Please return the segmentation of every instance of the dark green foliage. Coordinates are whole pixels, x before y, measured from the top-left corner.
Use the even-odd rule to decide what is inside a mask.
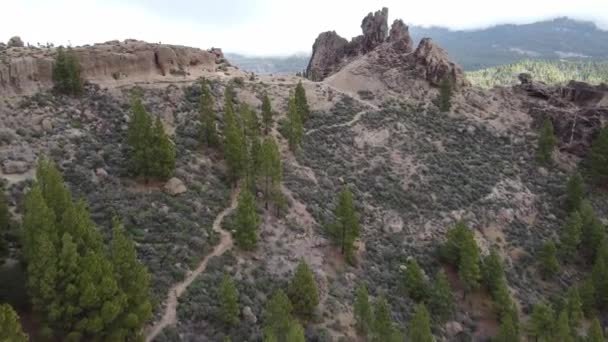
[[[83,92],[83,83],[81,77],[81,66],[75,53],[70,46],[67,51],[62,47],[57,48],[57,55],[53,67],[53,80],[55,88],[59,93],[72,96],[80,96]]]
[[[445,244],[441,246],[440,251],[442,258],[451,263],[458,266],[459,275],[464,284],[467,291],[469,291],[477,288],[481,279],[481,275],[479,255],[479,248],[475,241],[473,233],[463,222],[458,222],[454,227],[447,232],[447,240]]]
[[[570,258],[575,256],[581,241],[582,230],[583,222],[581,216],[578,211],[572,211],[569,216],[562,231],[561,240],[561,251],[565,257]]]
[[[281,192],[280,185],[282,178],[282,170],[280,153],[274,137],[268,136],[264,141],[262,145],[262,156],[260,168],[260,174],[264,183],[264,196],[267,210],[268,208],[269,201],[278,199],[277,194]],[[277,207],[281,204],[274,201]]]
[[[593,319],[591,327],[589,329],[587,336],[587,341],[590,342],[605,342],[604,334],[599,320],[597,317]]]
[[[533,309],[530,319],[530,334],[538,340],[543,341],[550,341],[553,333],[554,322],[555,316],[553,310],[550,305],[541,302],[536,304]]]
[[[539,133],[538,150],[537,152],[538,158],[541,162],[546,164],[551,163],[552,153],[557,143],[557,139],[554,134],[553,124],[549,117],[546,117],[544,121],[543,120],[543,125]]]
[[[239,314],[238,293],[234,283],[231,277],[226,274],[223,278],[222,282],[220,285],[220,314],[221,320],[225,323],[229,325],[234,325],[238,323],[239,319]]]
[[[501,322],[499,331],[497,336],[495,340],[497,342],[515,342],[519,341],[519,335],[515,324],[511,316],[512,315],[508,315],[503,318]]]
[[[576,287],[569,289],[567,296],[567,300],[566,304],[570,325],[574,328],[578,328],[582,322],[583,316],[583,307],[579,293],[578,289]]]
[[[545,278],[549,278],[555,276],[559,270],[559,263],[557,259],[557,250],[555,244],[551,241],[547,241],[543,246],[539,254],[539,260],[540,264],[539,266],[541,273]]]
[[[293,306],[294,313],[295,313],[303,317],[310,317],[314,311],[319,302],[319,296],[315,279],[311,270],[307,263],[303,260],[301,260],[289,285],[287,294]]]
[[[28,342],[28,337],[23,331],[17,314],[10,305],[6,304],[0,304],[0,341],[13,342]]]
[[[236,227],[235,236],[237,244],[242,248],[246,250],[249,250],[254,248],[257,242],[257,232],[260,220],[256,211],[255,199],[251,193],[247,188],[243,188],[239,196],[236,212]]]
[[[294,98],[293,97],[289,99],[287,118],[287,136],[289,147],[292,152],[296,152],[300,146],[303,136],[303,122],[299,112]]]
[[[574,173],[568,180],[567,187],[567,197],[566,202],[567,210],[571,212],[579,210],[579,209],[584,198],[584,189],[583,180],[579,172]]]
[[[574,342],[573,332],[570,325],[569,318],[567,311],[563,310],[559,313],[556,324],[555,335],[555,340],[562,342]]]
[[[430,342],[435,342],[431,330],[430,317],[427,309],[424,304],[418,304],[415,309],[415,312],[408,326],[407,332],[409,341]]]
[[[594,261],[600,244],[606,235],[605,232],[605,228],[597,216],[591,204],[588,200],[583,200],[581,204],[580,213],[582,221],[581,249],[590,261]]]
[[[335,209],[334,213],[336,217],[336,221],[328,227],[335,243],[341,248],[341,253],[346,256],[346,257],[349,262],[353,262],[354,244],[360,233],[359,221],[354,206],[352,193],[347,186],[339,193],[338,203]]]
[[[217,134],[215,113],[213,109],[213,98],[210,92],[207,81],[203,81],[201,84],[201,94],[199,102],[200,141],[208,147],[215,147],[219,146],[219,139]]]
[[[430,310],[438,322],[445,322],[452,316],[455,306],[452,292],[448,281],[447,276],[443,270],[440,270],[437,274],[431,290],[431,295],[429,301]]]
[[[264,94],[264,95],[262,103],[262,120],[264,127],[264,134],[268,134],[270,130],[272,125],[273,117],[272,109],[270,100],[267,94]]]
[[[298,321],[294,320],[293,320],[290,325],[287,336],[286,341],[287,342],[305,342],[305,337],[304,330],[302,326]]]
[[[272,296],[268,302],[267,302],[264,314],[264,321],[265,341],[283,341],[288,334],[292,323],[292,305],[287,296],[282,290],[277,290]]]
[[[385,297],[381,295],[374,301],[373,310],[373,319],[371,329],[371,341],[378,342],[392,341],[396,336],[398,331],[394,325],[391,316],[389,304],[387,302]]]
[[[310,111],[306,96],[305,90],[303,86],[301,81],[299,81],[295,89],[295,93],[294,97],[296,109],[301,121],[306,122],[310,115]]]
[[[440,85],[438,103],[439,109],[443,112],[447,112],[451,109],[452,86],[450,79],[446,77],[441,81]]]
[[[504,275],[504,268],[502,260],[495,248],[491,248],[489,255],[484,258],[482,265],[482,272],[484,285],[489,289],[491,293],[496,291],[505,280]]]
[[[5,195],[3,186],[0,185],[0,265],[4,264],[4,258],[8,251],[8,247],[5,238],[6,233],[9,231],[10,225],[10,213],[8,207],[8,202]]]
[[[243,129],[237,119],[233,106],[233,97],[231,88],[227,87],[225,93],[224,116],[224,154],[228,167],[229,176],[232,181],[235,182],[243,176],[245,172],[247,157],[246,143]]]
[[[589,155],[591,171],[593,177],[596,182],[600,184],[606,184],[608,180],[608,126],[602,128],[592,144],[591,150]]]
[[[359,285],[356,289],[356,296],[354,306],[354,313],[355,319],[357,323],[357,327],[362,333],[367,334],[370,330],[370,325],[372,321],[372,315],[367,288],[365,285]]]
[[[151,177],[166,179],[171,176],[175,168],[176,151],[173,143],[165,132],[159,116],[152,125],[152,119],[145,109],[139,96],[134,96],[132,100],[131,110],[132,114],[129,124],[128,137],[128,142],[131,147],[131,158],[132,168],[135,174],[146,178]]]
[[[595,297],[599,308],[604,308],[608,307],[608,242],[605,238],[600,245],[598,251],[594,265],[592,271],[592,278],[596,296]]]
[[[247,186],[251,191],[255,191],[255,182],[260,172],[261,165],[264,157],[260,137],[260,130],[259,123],[256,112],[247,105],[243,104],[240,108],[240,116],[243,123],[245,150],[245,182]]]
[[[583,281],[578,290],[580,295],[582,305],[582,309],[586,317],[591,317],[595,315],[596,309],[595,290],[592,279],[588,279]]]
[[[407,295],[414,300],[418,302],[425,300],[428,294],[427,291],[428,284],[426,282],[422,270],[418,264],[415,259],[410,259],[407,263],[405,271],[403,272],[402,281],[402,285]]]

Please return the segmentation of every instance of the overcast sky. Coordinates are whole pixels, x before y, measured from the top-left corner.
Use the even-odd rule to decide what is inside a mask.
[[[2,17],[0,21],[0,40],[5,42],[13,35],[20,35],[24,41],[34,44],[49,42],[66,45],[79,45],[110,40],[132,38],[149,41],[194,46],[203,48],[220,47],[225,51],[259,55],[278,55],[310,51],[315,38],[322,31],[335,30],[341,35],[347,38],[360,34],[361,19],[369,12],[385,6],[389,8],[389,22],[399,17],[409,24],[445,26],[454,29],[471,29],[503,23],[526,23],[561,16],[594,21],[600,28],[608,30],[608,0],[379,0],[129,0],[2,0]]]

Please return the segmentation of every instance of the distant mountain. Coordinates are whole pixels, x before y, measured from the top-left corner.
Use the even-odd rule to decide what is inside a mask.
[[[461,64],[465,70],[472,71],[529,59],[556,60],[560,59],[575,60],[608,60],[608,31],[600,30],[594,23],[564,18],[556,19],[521,25],[506,24],[478,30],[454,31],[439,27],[426,28],[417,26],[410,26],[410,33],[416,42],[425,37],[431,37],[448,52],[451,58]],[[309,56],[300,55],[285,57],[251,57],[237,54],[227,53],[227,57],[230,62],[242,69],[258,73],[293,74],[306,68]]]

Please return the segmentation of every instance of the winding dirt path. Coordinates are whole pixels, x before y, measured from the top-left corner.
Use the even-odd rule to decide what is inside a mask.
[[[145,342],[152,342],[164,328],[170,325],[175,325],[177,322],[177,310],[178,300],[195,279],[199,275],[204,272],[210,259],[221,255],[233,246],[233,242],[231,234],[221,229],[221,224],[226,215],[233,211],[237,205],[238,196],[240,192],[240,187],[238,187],[231,193],[231,205],[218,214],[213,223],[213,230],[220,233],[221,237],[219,244],[214,248],[212,252],[201,261],[195,270],[189,272],[185,279],[171,287],[168,292],[164,314],[160,321],[149,327],[146,331]]]
[[[370,111],[368,110],[364,110],[355,114],[353,118],[350,121],[342,123],[325,126],[319,128],[311,129],[307,131],[306,131],[305,135],[309,135],[321,129],[330,129],[340,127],[348,127],[352,126],[361,119],[361,117],[366,113]]]

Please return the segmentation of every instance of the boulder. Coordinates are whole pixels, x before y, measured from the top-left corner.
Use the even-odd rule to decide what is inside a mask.
[[[453,337],[459,334],[464,330],[462,325],[459,322],[455,321],[450,321],[445,324],[445,330],[448,336],[449,337]]]
[[[27,163],[23,161],[20,161],[8,160],[3,163],[3,170],[4,174],[22,174],[28,171],[29,167]]]
[[[13,36],[15,37],[11,37],[7,43],[7,47],[9,48],[14,47],[24,47],[24,43],[23,42],[19,36]]]
[[[163,189],[165,193],[170,194],[168,195],[176,196],[183,193],[187,191],[187,187],[185,185],[179,178],[173,177],[166,183]]]
[[[52,131],[53,129],[53,125],[50,119],[48,118],[44,118],[41,122],[41,126],[44,131],[47,132],[47,133]]]
[[[251,308],[252,307],[246,306],[242,308],[242,315],[246,322],[253,324],[257,323],[257,318],[255,314],[253,312]]]
[[[450,60],[446,51],[433,42],[430,38],[423,38],[412,55],[412,62],[416,68],[420,77],[425,79],[432,84],[438,86],[443,79],[447,78],[455,88],[465,87],[470,85],[464,74],[462,68]]]

